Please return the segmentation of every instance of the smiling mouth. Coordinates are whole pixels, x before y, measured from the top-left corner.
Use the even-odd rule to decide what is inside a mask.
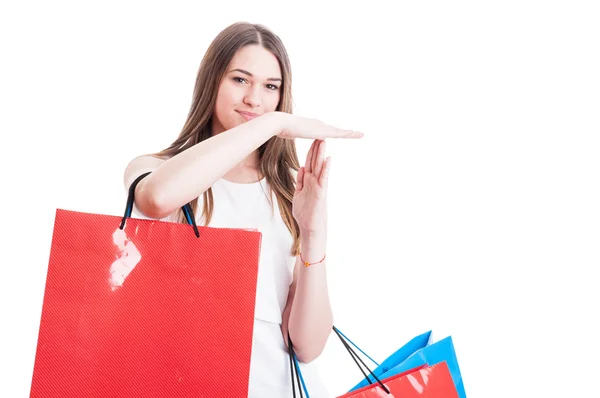
[[[258,114],[250,112],[240,111],[236,111],[240,114],[247,120],[251,120],[259,116]]]

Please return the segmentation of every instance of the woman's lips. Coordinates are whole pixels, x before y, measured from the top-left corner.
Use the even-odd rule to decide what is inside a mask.
[[[241,114],[246,120],[251,120],[259,116],[258,114],[252,112],[242,111],[238,111],[240,110],[236,111]]]

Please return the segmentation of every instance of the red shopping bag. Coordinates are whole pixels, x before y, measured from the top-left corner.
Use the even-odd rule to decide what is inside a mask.
[[[370,385],[361,388],[338,397],[339,398],[381,398],[385,397],[410,398],[459,398],[448,367],[445,361],[432,366],[424,366],[381,380],[381,384],[376,382]]]
[[[92,397],[247,397],[257,275],[261,238],[258,231],[193,226],[159,221],[128,218],[133,201],[131,188],[125,218],[57,209],[52,240],[30,396],[47,398]],[[188,217],[191,209],[186,205]]]

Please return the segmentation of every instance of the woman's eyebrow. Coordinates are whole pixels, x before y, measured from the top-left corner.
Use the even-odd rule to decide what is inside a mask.
[[[230,71],[231,72],[239,72],[251,77],[253,76],[253,74],[247,71],[242,69],[237,68]],[[283,80],[280,78],[267,78],[268,81],[277,81],[281,82]]]

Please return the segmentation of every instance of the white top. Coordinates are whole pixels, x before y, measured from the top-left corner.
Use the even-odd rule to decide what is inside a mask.
[[[275,194],[271,193],[269,201],[269,186],[265,177],[261,181],[253,183],[234,183],[221,178],[212,186],[214,206],[210,227],[256,229],[262,232],[260,259],[258,272],[254,327],[248,398],[269,397],[292,397],[289,357],[285,346],[281,329],[282,313],[286,304],[290,285],[292,281],[295,257],[290,254],[293,239],[280,214]],[[319,376],[315,360],[309,364],[299,364],[311,398],[325,398],[329,395]],[[198,209],[195,215],[197,225],[205,225],[202,217],[203,199],[202,194],[198,201]],[[131,217],[148,219],[134,207]],[[172,215],[161,221],[173,221]]]

